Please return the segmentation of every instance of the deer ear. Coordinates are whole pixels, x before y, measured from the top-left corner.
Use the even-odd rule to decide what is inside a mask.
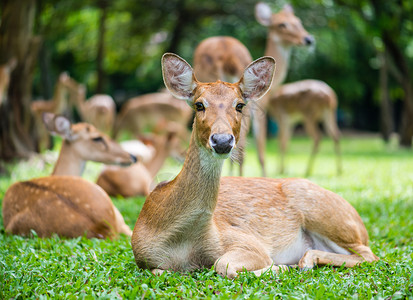
[[[197,85],[197,81],[194,75],[193,70],[189,64],[182,58],[175,54],[169,53],[165,53],[162,58],[162,70],[164,82],[166,87],[176,98],[188,100],[192,100],[193,93]]]
[[[292,5],[290,4],[285,4],[283,8],[284,11],[288,13],[294,14],[294,9]]]
[[[255,9],[255,15],[256,19],[261,25],[265,26],[269,26],[271,25],[271,21],[272,13],[270,6],[268,4],[261,2],[260,2],[256,4]]]
[[[63,138],[68,140],[72,140],[75,138],[72,132],[71,128],[71,124],[70,120],[65,117],[60,115],[56,115],[52,113],[43,113],[42,117],[45,125],[47,129],[50,133],[55,135],[59,135]]]
[[[274,58],[267,56],[258,59],[251,63],[245,70],[243,75],[238,84],[242,92],[242,95],[245,101],[255,101],[261,98],[269,89],[271,85],[275,69],[275,62]]]

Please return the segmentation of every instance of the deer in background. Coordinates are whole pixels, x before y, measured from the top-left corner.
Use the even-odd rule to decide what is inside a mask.
[[[138,162],[128,167],[107,166],[101,173],[98,178],[96,183],[106,191],[109,195],[114,196],[132,197],[133,196],[145,196],[149,195],[154,178],[172,152],[176,150],[179,142],[175,132],[171,131],[167,134],[159,135],[153,135],[152,138],[145,138],[146,142],[155,148],[155,153],[153,157],[147,161]]]
[[[147,132],[152,132],[162,124],[174,124],[174,130],[176,131],[176,135],[183,141],[187,142],[189,134],[187,127],[192,118],[192,111],[183,103],[178,103],[170,93],[166,92],[161,92],[157,93],[151,93],[132,98],[123,104],[119,113],[118,113],[113,134],[113,138],[118,138],[121,132],[128,132],[134,136],[139,136]]]
[[[71,124],[67,118],[49,113],[45,113],[43,119],[47,128],[51,133],[60,135],[63,139],[61,151],[51,176],[14,183],[7,191],[3,200],[3,219],[6,232],[27,236],[34,230],[41,237],[49,237],[53,234],[70,238],[85,235],[89,238],[95,237],[99,238],[116,237],[120,232],[131,236],[131,231],[124,221],[123,217],[107,195],[99,186],[80,178],[86,161],[89,160],[106,163],[113,163],[127,165],[136,162],[136,158],[126,152],[116,143],[90,125],[85,123]]]
[[[253,129],[256,139],[258,154],[263,176],[266,176],[265,163],[265,151],[267,130],[266,121],[266,113],[276,120],[279,127],[280,161],[279,173],[284,173],[284,157],[293,127],[297,122],[303,122],[306,131],[313,140],[313,146],[306,172],[307,176],[311,174],[316,153],[317,155],[320,139],[320,132],[318,128],[318,122],[323,122],[326,132],[334,139],[337,164],[337,173],[341,174],[341,157],[339,143],[339,131],[336,120],[337,100],[336,94],[326,83],[316,80],[303,80],[282,86],[287,74],[292,46],[304,46],[313,44],[314,40],[303,27],[300,20],[294,14],[293,8],[289,5],[284,6],[283,10],[273,14],[270,7],[266,3],[259,2],[254,9],[257,21],[264,26],[268,27],[268,35],[265,55],[274,57],[277,64],[277,71],[270,91],[264,96],[259,105],[253,108]]]
[[[50,146],[49,134],[44,126],[42,117],[43,113],[64,114],[67,112],[69,106],[68,103],[68,92],[66,86],[67,81],[68,83],[69,77],[66,72],[62,72],[59,76],[54,89],[53,98],[50,100],[36,100],[31,103],[31,110],[34,116],[35,121],[35,125],[37,129],[37,133],[39,136],[39,148],[40,150],[49,148]]]
[[[93,96],[86,100],[86,89],[85,85],[79,83],[72,78],[70,76],[66,83],[66,87],[70,95],[71,104],[75,106],[83,121],[94,125],[98,129],[108,134],[110,134],[113,128],[116,116],[116,106],[112,97],[105,94],[98,94]]]
[[[239,79],[248,65],[252,62],[252,58],[247,48],[239,41],[233,37],[225,36],[209,37],[202,41],[195,50],[194,55],[194,72],[198,80],[202,82],[214,82],[218,80],[233,83]],[[234,158],[239,164],[239,175],[243,176],[243,166],[245,153],[244,150],[250,125],[250,107],[247,105],[243,110],[243,119],[241,129],[241,138],[238,144],[237,153]]]
[[[270,86],[275,66],[274,58],[266,57],[256,60],[246,68],[240,80],[233,84],[220,81],[213,83],[202,83],[196,80],[193,70],[187,62],[173,54],[165,54],[162,59],[162,70],[165,84],[174,96],[185,100],[195,111],[195,118],[189,147],[183,168],[173,181],[159,184],[146,199],[134,228],[131,243],[136,263],[139,267],[149,269],[156,275],[166,270],[189,271],[200,268],[215,266],[215,272],[233,279],[239,272],[250,271],[258,275],[271,270],[276,272],[296,263],[301,268],[312,268],[315,264],[352,267],[366,261],[370,262],[378,260],[369,247],[367,230],[356,210],[340,196],[324,189],[305,179],[275,179],[265,178],[221,177],[223,162],[237,146],[240,136],[243,108],[248,101],[256,101],[266,93]]]
[[[17,65],[17,60],[16,58],[12,58],[4,64],[0,65],[0,107],[7,96],[8,89],[10,81],[11,74]]]

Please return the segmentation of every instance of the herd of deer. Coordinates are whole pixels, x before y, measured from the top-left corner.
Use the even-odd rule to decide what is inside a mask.
[[[309,175],[320,139],[317,124],[321,119],[336,144],[338,173],[341,169],[338,130],[335,117],[337,99],[333,90],[322,81],[307,80],[281,85],[286,76],[291,46],[313,44],[313,39],[303,27],[289,5],[275,15],[264,2],[255,6],[257,20],[269,29],[266,56],[252,62],[248,49],[237,40],[230,37],[214,37],[204,40],[196,49],[194,55],[194,69],[184,60],[175,54],[167,53],[162,58],[162,72],[165,85],[170,93],[165,92],[146,95],[132,99],[124,105],[114,125],[114,136],[121,130],[129,130],[135,134],[146,129],[161,126],[163,135],[152,139],[156,154],[145,162],[140,162],[104,133],[114,121],[114,106],[111,98],[101,94],[85,102],[85,88],[65,74],[61,74],[52,102],[33,102],[33,111],[48,131],[63,138],[60,154],[51,176],[15,183],[8,190],[3,200],[3,218],[6,232],[29,236],[33,229],[41,238],[55,234],[68,237],[82,236],[103,238],[116,236],[121,233],[131,236],[131,244],[137,265],[159,275],[166,270],[186,271],[213,266],[220,275],[232,278],[245,270],[260,275],[265,272],[284,270],[291,266],[307,269],[317,265],[327,265],[352,267],[364,261],[371,262],[378,260],[368,246],[368,233],[357,211],[343,198],[304,179],[288,179],[221,177],[223,162],[238,150],[242,170],[243,153],[251,117],[263,173],[265,163],[266,113],[277,120],[280,130],[281,163],[280,172],[284,170],[284,156],[294,120],[301,118],[314,144],[307,170]],[[150,183],[166,158],[188,135],[186,125],[195,114],[189,145],[181,172],[172,181],[159,183],[150,193]],[[148,195],[132,232],[107,194],[113,195]],[[110,164],[132,165],[128,167],[108,166],[99,177],[97,184],[81,179],[84,163],[89,160]],[[67,94],[77,106],[83,118],[102,130],[87,123],[72,124],[66,117],[58,115]]]

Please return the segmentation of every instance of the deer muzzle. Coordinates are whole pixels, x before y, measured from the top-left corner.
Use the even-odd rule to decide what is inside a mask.
[[[233,135],[231,134],[212,134],[209,141],[211,148],[218,154],[229,154],[234,147],[235,145],[235,139]]]

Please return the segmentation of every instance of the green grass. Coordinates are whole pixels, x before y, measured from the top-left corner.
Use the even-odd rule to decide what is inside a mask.
[[[343,196],[358,210],[370,234],[370,247],[382,260],[372,264],[365,263],[353,269],[324,267],[305,272],[294,270],[276,275],[267,274],[260,277],[250,274],[243,274],[234,280],[223,279],[210,268],[186,274],[166,273],[158,277],[153,276],[146,270],[138,269],[135,265],[129,239],[124,236],[116,241],[79,238],[70,240],[54,237],[49,239],[25,238],[5,234],[2,219],[0,219],[0,298],[128,298],[218,298],[222,299],[233,298],[270,299],[274,298],[299,299],[305,298],[320,299],[328,298],[395,299],[413,298],[413,152],[405,150],[398,150],[393,144],[389,146],[383,144],[380,139],[373,137],[346,137],[342,143],[344,173],[338,178],[335,174],[335,159],[331,140],[323,140],[311,180]],[[37,159],[10,166],[11,177],[0,177],[0,200],[9,186],[13,182],[46,175],[51,172],[52,164],[41,165]],[[287,177],[300,177],[304,172],[311,145],[307,138],[295,138],[292,142],[287,160]],[[145,198],[138,197],[129,199],[112,199],[123,214],[127,223],[133,227]],[[260,172],[254,148],[250,140],[245,173],[249,176],[259,176]],[[270,177],[276,177],[278,159],[276,141],[268,143],[268,169]],[[159,174],[156,181],[168,180],[181,169],[177,162],[169,161]],[[92,163],[88,166],[84,177],[93,180],[99,172],[100,165]],[[226,165],[224,172],[229,172]]]

